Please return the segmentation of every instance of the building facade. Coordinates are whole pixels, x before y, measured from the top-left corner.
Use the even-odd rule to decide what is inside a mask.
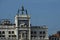
[[[57,33],[49,36],[49,40],[60,40],[60,31],[57,32]]]
[[[42,26],[32,26],[31,29],[31,40],[48,40],[48,32],[47,34],[48,30],[47,31],[48,28],[44,25]]]
[[[1,21],[0,26],[0,40],[48,40],[48,29],[46,25],[40,26],[32,26],[30,22],[30,18],[31,18],[29,14],[28,16],[27,9],[26,11],[22,5],[22,9],[20,10],[19,8],[18,13],[15,17],[15,23],[10,23],[10,20],[6,19]]]

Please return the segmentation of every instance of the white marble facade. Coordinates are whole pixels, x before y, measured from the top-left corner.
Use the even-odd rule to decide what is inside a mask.
[[[48,40],[48,29],[45,25],[41,26],[33,26],[29,24],[31,24],[30,21],[30,17],[31,19],[30,15],[27,14],[27,9],[26,11],[22,5],[22,9],[17,11],[19,12],[18,13],[15,17],[15,23],[13,24],[14,23],[9,23],[11,22],[7,19],[6,19],[2,21],[1,20],[0,27],[0,40]],[[21,10],[21,15],[20,13]]]

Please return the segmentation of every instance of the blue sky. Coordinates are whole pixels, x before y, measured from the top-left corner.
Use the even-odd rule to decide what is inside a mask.
[[[57,33],[55,32],[59,30],[60,30],[60,0],[0,0],[0,19],[5,19],[6,18],[10,19],[14,21],[14,17],[17,13],[18,8],[21,8],[22,4],[25,8],[26,9],[27,9],[29,14],[31,15],[31,24],[34,25],[47,25],[49,34]]]

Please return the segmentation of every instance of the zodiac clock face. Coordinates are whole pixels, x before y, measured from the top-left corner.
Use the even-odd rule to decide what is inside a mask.
[[[24,23],[24,25],[29,25],[29,21],[27,20],[18,20],[18,26],[21,26],[19,25]]]

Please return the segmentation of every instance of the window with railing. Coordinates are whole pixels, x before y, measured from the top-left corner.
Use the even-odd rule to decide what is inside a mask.
[[[0,31],[0,38],[3,37],[5,37],[5,31]]]
[[[5,31],[2,31],[2,34],[5,34]]]
[[[16,37],[16,35],[9,35],[9,37]]]
[[[40,34],[42,34],[42,31],[40,31]]]
[[[14,34],[14,31],[12,31],[12,34]]]
[[[1,37],[5,37],[5,35],[1,35]]]
[[[44,34],[47,32],[43,31],[43,35]]]
[[[11,35],[8,36],[11,37]]]
[[[31,31],[31,34],[37,34],[37,32],[35,31]]]
[[[14,34],[14,31],[8,31],[9,34]]]
[[[9,31],[9,34],[11,34],[11,31]]]
[[[35,34],[38,32],[34,31],[34,35]]]

